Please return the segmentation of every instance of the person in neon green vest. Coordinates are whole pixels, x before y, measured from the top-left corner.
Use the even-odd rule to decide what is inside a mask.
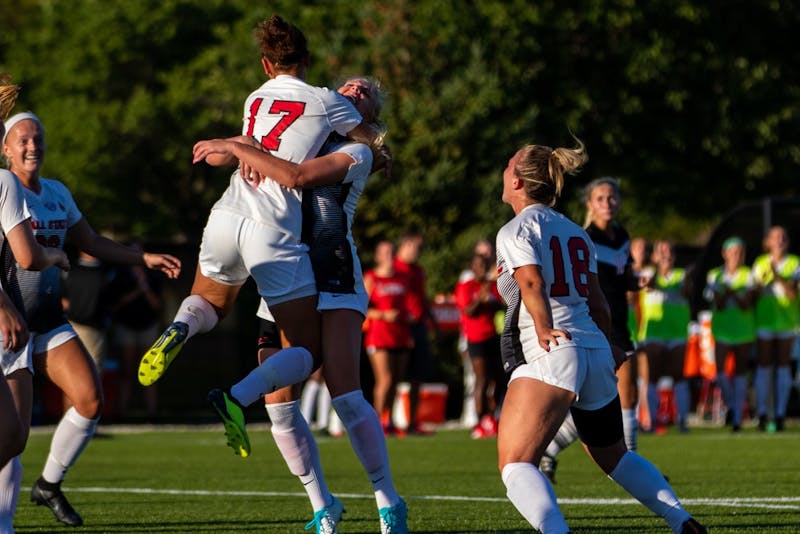
[[[653,260],[655,270],[650,278],[643,272],[644,290],[640,292],[640,303],[641,315],[639,337],[642,341],[642,348],[647,355],[649,371],[649,380],[647,392],[648,405],[653,415],[658,413],[659,398],[656,385],[659,378],[663,376],[670,376],[674,382],[674,392],[678,415],[678,423],[682,432],[688,431],[687,420],[690,402],[690,395],[688,383],[683,373],[690,311],[684,288],[685,270],[674,266],[675,261],[673,244],[668,241],[657,241],[653,248]]]
[[[756,259],[753,266],[753,273],[760,291],[755,310],[758,341],[757,346],[758,357],[755,378],[757,412],[759,419],[759,429],[767,431],[768,393],[770,380],[774,377],[774,429],[780,431],[784,430],[784,420],[791,389],[790,359],[795,333],[800,321],[800,309],[798,305],[798,281],[800,277],[800,257],[788,253],[789,239],[786,229],[780,226],[772,226],[764,239],[765,254]]]
[[[715,355],[717,371],[717,379],[725,403],[728,408],[733,431],[737,432],[741,429],[743,406],[745,401],[747,385],[746,373],[749,359],[752,354],[756,335],[754,303],[758,293],[751,269],[744,265],[745,255],[744,242],[738,237],[733,236],[725,240],[722,246],[722,254],[724,265],[711,269],[707,275],[707,284],[703,294],[713,307],[712,330],[715,342]],[[728,353],[733,353],[735,360],[735,374],[732,381],[725,371],[725,363]]]

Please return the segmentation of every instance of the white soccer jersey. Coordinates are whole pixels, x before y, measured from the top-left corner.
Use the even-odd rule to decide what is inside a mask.
[[[361,117],[349,101],[334,91],[312,86],[297,78],[285,74],[268,81],[250,95],[245,102],[243,133],[256,139],[275,156],[292,162],[299,163],[317,155],[330,133],[336,131],[344,136],[362,121]],[[300,236],[301,228],[301,190],[284,187],[271,180],[265,180],[257,189],[243,181],[238,169],[233,174],[228,188],[213,209],[230,211],[253,219],[258,222],[275,228],[289,235]]]
[[[303,199],[303,241],[308,244],[320,300],[319,309],[352,309],[366,314],[366,292],[364,288],[362,270],[351,231],[356,207],[370,174],[373,158],[371,150],[365,145],[340,139],[326,143],[319,156],[335,153],[345,153],[352,158],[353,162],[342,182],[306,190]],[[262,298],[257,315],[266,320],[274,320]],[[327,294],[338,295],[329,299]]]
[[[361,269],[351,231],[352,224],[357,203],[363,191],[370,173],[373,157],[371,151],[366,145],[349,142],[334,141],[323,147],[323,155],[337,152],[349,155],[354,160],[343,181],[339,183],[316,187],[304,193],[303,204],[303,241],[309,245],[317,286],[320,292],[345,293],[353,293],[356,284],[361,282]]]
[[[27,322],[30,331],[40,333],[49,331],[65,322],[61,301],[61,273],[58,267],[53,266],[41,271],[31,271],[18,268],[11,254],[3,249],[4,287]],[[31,223],[34,235],[41,246],[62,249],[65,241],[67,230],[78,222],[82,217],[68,189],[59,181],[40,178],[41,192],[37,194],[27,188],[23,188],[25,200],[31,215]]]
[[[502,343],[504,368],[508,373],[522,363],[533,361],[547,352],[539,346],[532,317],[521,300],[520,289],[512,275],[516,269],[528,265],[539,265],[548,292],[554,328],[566,330],[573,336],[571,340],[559,339],[559,345],[574,345],[586,348],[601,348],[609,346],[606,338],[591,318],[587,302],[589,273],[597,273],[596,254],[594,246],[585,231],[563,215],[543,205],[532,205],[525,208],[513,219],[501,228],[497,235],[498,289],[508,305]]]

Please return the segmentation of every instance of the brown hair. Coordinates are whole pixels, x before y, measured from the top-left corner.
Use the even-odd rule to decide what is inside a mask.
[[[279,69],[285,69],[305,62],[309,55],[306,38],[300,29],[286,21],[278,15],[273,15],[268,19],[260,22],[255,31],[255,36],[258,42],[261,55],[268,60]]]
[[[15,104],[20,87],[11,83],[11,76],[8,74],[2,74],[0,77],[0,121],[4,121],[8,116]]]
[[[528,198],[536,202],[552,207],[560,194],[563,186],[565,173],[575,174],[588,160],[588,155],[585,150],[585,146],[579,139],[575,138],[579,145],[573,149],[561,148],[553,149],[549,147],[540,145],[526,145],[520,151],[520,156],[514,168],[515,175],[524,182],[525,191]]]

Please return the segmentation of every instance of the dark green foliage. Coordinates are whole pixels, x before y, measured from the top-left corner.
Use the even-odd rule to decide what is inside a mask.
[[[570,130],[586,143],[591,159],[584,172],[568,181],[561,207],[581,221],[580,185],[603,174],[621,177],[625,197],[624,220],[633,234],[690,241],[737,202],[769,195],[798,195],[796,171],[800,156],[798,48],[793,37],[800,18],[797,2],[735,2],[596,0],[590,2],[407,0],[254,3],[243,0],[92,0],[0,2],[0,70],[9,71],[25,86],[20,107],[38,112],[47,128],[49,149],[44,174],[67,182],[94,226],[159,239],[198,239],[209,208],[228,182],[228,172],[191,164],[191,146],[199,139],[231,135],[240,129],[243,98],[264,79],[251,33],[257,21],[276,11],[305,30],[313,53],[309,82],[332,86],[349,74],[371,74],[381,79],[389,94],[385,114],[395,161],[393,176],[374,178],[360,207],[355,233],[365,252],[380,238],[397,238],[406,228],[422,228],[429,244],[423,259],[431,275],[431,290],[449,290],[476,239],[492,236],[512,212],[500,202],[502,168],[516,149],[527,141],[560,146],[573,143]]]

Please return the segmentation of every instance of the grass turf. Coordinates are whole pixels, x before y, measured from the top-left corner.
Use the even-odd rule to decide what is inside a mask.
[[[270,434],[263,426],[251,429],[252,456],[241,460],[226,446],[221,428],[150,429],[134,431],[104,426],[64,481],[64,490],[86,523],[78,530],[56,524],[50,512],[29,502],[29,488],[39,474],[48,450],[52,429],[34,431],[23,456],[25,470],[15,523],[17,533],[44,532],[119,533],[228,532],[299,533],[313,514],[298,479],[289,474],[275,447]],[[687,434],[641,435],[640,452],[654,462],[668,478],[687,509],[714,533],[763,532],[797,533],[800,527],[799,428],[793,425],[784,433],[764,434],[748,428],[736,435],[721,429],[698,428]],[[409,505],[409,530],[419,533],[532,532],[508,500],[496,469],[495,440],[471,440],[466,431],[440,431],[431,437],[390,438],[389,449],[396,484]],[[576,444],[560,455],[555,490],[574,533],[667,533],[669,527],[604,476]],[[346,439],[320,438],[319,446],[329,485],[348,510],[340,526],[341,534],[379,532],[377,514],[369,483]]]

